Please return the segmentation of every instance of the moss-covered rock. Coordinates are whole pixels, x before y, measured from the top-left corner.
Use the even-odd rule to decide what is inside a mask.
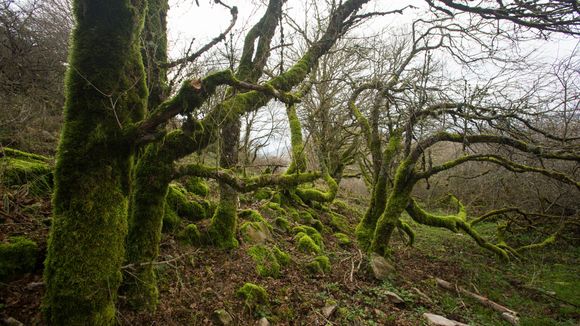
[[[180,185],[176,184],[170,184],[167,192],[166,203],[179,217],[187,219],[191,221],[197,221],[208,218],[210,215],[208,202],[202,201],[197,201],[190,197],[186,189]]]
[[[275,228],[280,231],[285,233],[286,231],[287,233],[290,228],[290,224],[288,220],[286,218],[282,217],[276,217],[273,223]]]
[[[316,257],[306,265],[307,270],[312,273],[315,274],[325,274],[331,271],[331,265],[330,261],[328,257],[323,255],[321,255]]]
[[[247,243],[252,244],[258,244],[267,242],[271,237],[270,229],[265,223],[261,222],[244,222],[240,227],[240,232],[242,240]]]
[[[334,233],[333,235],[337,240],[338,244],[342,246],[347,246],[351,244],[351,240],[350,240],[349,236],[343,233]]]
[[[300,233],[303,233],[307,235],[314,240],[315,243],[323,249],[324,249],[324,245],[322,236],[318,230],[310,226],[305,225],[301,225],[293,228],[293,231],[296,235],[297,238]]]
[[[302,232],[299,232],[295,237],[295,238],[297,242],[297,248],[301,251],[307,253],[316,254],[321,253],[322,250],[320,246],[308,235]]]
[[[267,188],[261,188],[257,190],[256,190],[253,195],[254,199],[259,201],[262,200],[268,200],[272,198],[273,194],[271,189]]]
[[[312,227],[318,231],[321,232],[323,231],[324,227],[323,223],[319,220],[318,219],[314,219],[311,224]]]
[[[202,245],[203,239],[202,241],[202,236],[200,232],[195,224],[188,224],[178,235],[178,239],[179,239],[186,243],[194,246],[198,246]]]
[[[278,203],[274,202],[271,201],[266,204],[266,207],[270,209],[279,213],[286,214],[286,210]]]
[[[177,213],[167,205],[166,204],[163,217],[162,230],[164,232],[169,233],[173,232],[177,229],[180,224],[181,220]]]
[[[38,245],[33,241],[23,237],[11,237],[8,243],[0,244],[0,281],[6,281],[19,275],[33,271],[36,264],[38,252]]]
[[[273,251],[267,247],[263,245],[256,245],[251,247],[248,251],[248,253],[256,263],[256,271],[259,276],[266,277],[272,277],[276,278],[280,276],[280,271],[281,265]]]
[[[330,224],[334,230],[342,233],[346,233],[350,232],[351,228],[349,225],[348,220],[344,216],[334,213],[330,212]]]
[[[289,264],[291,260],[290,255],[282,250],[276,246],[275,245],[272,249],[272,251],[274,255],[280,264],[281,266],[285,266]]]
[[[197,177],[189,177],[185,182],[184,184],[185,188],[188,192],[192,193],[201,197],[206,197],[209,193],[209,187],[206,181],[201,178]]]
[[[52,166],[46,162],[35,158],[36,155],[18,151],[24,154],[13,157],[0,157],[0,183],[8,186],[29,184],[30,193],[39,196],[48,194],[52,191],[53,181]]]
[[[243,299],[246,306],[251,310],[255,310],[262,307],[267,306],[269,302],[268,295],[267,291],[262,287],[258,285],[251,283],[246,283],[236,292],[237,296]]]
[[[311,225],[314,219],[313,215],[310,212],[306,211],[300,211],[299,214],[301,220],[303,224],[310,225]]]
[[[270,230],[274,229],[273,228],[267,220],[258,211],[250,209],[246,209],[239,212],[238,215],[239,217],[248,221],[261,223],[265,226]]]

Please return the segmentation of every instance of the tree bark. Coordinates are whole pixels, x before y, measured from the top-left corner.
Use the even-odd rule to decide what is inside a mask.
[[[56,325],[112,325],[115,321],[115,303],[117,290],[121,281],[120,269],[125,257],[124,243],[127,230],[127,214],[133,147],[123,132],[123,128],[142,118],[146,104],[147,91],[140,49],[140,34],[146,6],[145,1],[114,0],[88,1],[76,0],[73,5],[76,23],[72,36],[66,88],[65,120],[57,155],[53,204],[53,221],[48,246],[48,254],[45,264],[46,295],[44,303],[48,323]]]

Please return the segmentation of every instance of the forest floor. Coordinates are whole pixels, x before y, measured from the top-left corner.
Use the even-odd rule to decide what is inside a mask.
[[[239,248],[225,251],[209,247],[196,248],[177,241],[173,234],[164,234],[159,262],[156,266],[160,285],[160,305],[154,314],[137,314],[124,306],[122,296],[119,301],[118,320],[121,325],[211,325],[214,312],[223,308],[232,318],[231,325],[252,325],[264,316],[274,325],[425,325],[423,313],[430,312],[471,325],[509,325],[498,313],[467,297],[441,289],[434,278],[440,278],[486,297],[519,313],[521,325],[580,325],[580,247],[560,243],[529,254],[521,261],[502,262],[478,246],[468,236],[412,224],[417,236],[413,247],[406,246],[402,238],[396,236],[392,260],[397,271],[391,279],[380,281],[373,278],[366,256],[354,246],[353,229],[364,210],[364,199],[343,198],[342,213],[348,220],[347,230],[343,230],[353,241],[350,245],[339,244],[329,225],[329,217],[323,212],[318,218],[323,222],[324,254],[331,258],[331,272],[315,274],[307,272],[305,266],[313,258],[297,250],[293,233],[273,231],[265,246],[276,246],[290,254],[291,263],[282,268],[279,278],[262,277],[257,274],[255,262],[247,252],[251,245],[241,242]],[[13,235],[24,235],[37,241],[42,249],[46,244],[50,204],[48,200],[34,201],[21,194],[12,195],[4,194],[0,209],[3,213],[0,222],[0,243]],[[6,283],[0,283],[0,322],[11,316],[27,325],[42,325],[40,305],[44,287],[42,280],[42,256],[35,272]],[[249,307],[237,292],[247,281],[265,288],[269,300],[264,305]],[[482,234],[489,235],[495,225],[485,224],[478,228]],[[270,223],[275,218],[273,212],[265,209],[262,214]],[[395,304],[389,300],[392,292],[405,301]],[[331,306],[337,306],[332,314],[328,315]]]

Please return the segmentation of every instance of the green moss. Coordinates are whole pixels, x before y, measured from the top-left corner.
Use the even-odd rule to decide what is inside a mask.
[[[277,212],[285,214],[286,212],[287,211],[283,208],[282,208],[280,204],[275,202],[268,202],[265,206]]]
[[[246,283],[236,292],[237,296],[243,299],[245,304],[249,309],[254,310],[263,306],[267,306],[269,303],[268,294],[266,290],[262,287],[258,285],[251,283]]]
[[[261,222],[244,222],[240,227],[240,233],[242,240],[246,243],[253,244],[257,244],[267,242],[271,237],[270,228]]]
[[[368,251],[374,235],[374,228],[371,227],[365,223],[361,222],[357,226],[355,230],[355,234],[356,236],[357,242],[360,248],[365,251]]]
[[[294,237],[297,241],[297,248],[303,252],[308,253],[318,254],[322,251],[321,247],[309,236],[304,233],[300,232]]]
[[[331,265],[330,261],[328,257],[323,255],[321,255],[316,257],[306,265],[307,270],[312,273],[315,274],[325,274],[331,271]]]
[[[212,218],[208,231],[208,242],[221,249],[230,249],[238,247],[239,244],[235,236],[237,228],[237,196],[234,190],[226,186],[227,190],[222,189],[220,204],[218,206]]]
[[[355,232],[358,245],[365,251],[370,251],[376,228],[377,222],[385,210],[389,195],[387,191],[388,187],[390,173],[389,172],[391,163],[396,156],[401,146],[402,138],[400,134],[392,134],[389,140],[389,144],[382,154],[382,161],[378,175],[373,186],[371,201],[365,214],[357,226]],[[398,189],[391,192],[391,194],[401,191],[404,185],[402,182],[406,178],[401,178],[400,176],[410,171],[405,170],[405,173],[401,172],[396,180],[400,183],[396,185]]]
[[[272,251],[281,266],[285,266],[289,264],[291,260],[290,255],[282,250],[276,246],[275,245],[272,249]]]
[[[323,231],[324,227],[323,223],[319,220],[318,219],[314,219],[311,224],[312,227],[318,231],[321,232]]]
[[[32,153],[26,152],[11,148],[7,147],[3,147],[1,148],[0,149],[0,157],[8,157],[26,160],[31,161],[36,161],[48,163],[51,162],[51,158],[44,156]]]
[[[248,210],[243,210],[238,213],[239,217],[249,221],[255,222],[259,222],[266,226],[269,230],[273,229],[269,222],[261,215],[258,211],[250,209],[246,209]]]
[[[30,272],[34,270],[36,264],[38,252],[39,250],[37,244],[33,241],[23,237],[9,237],[9,243],[0,244],[0,281],[6,281],[22,274]]]
[[[248,251],[248,253],[256,263],[256,271],[259,276],[266,277],[272,277],[276,278],[280,276],[280,271],[281,265],[278,260],[274,252],[265,246],[261,245],[256,245],[251,247]]]
[[[288,220],[283,217],[277,217],[274,221],[274,226],[279,230],[283,232],[287,232],[290,228],[290,224]]]
[[[415,237],[415,233],[409,224],[402,221],[400,221],[398,227],[401,230],[409,237],[408,245],[411,246],[414,244]]]
[[[347,233],[351,231],[348,221],[345,216],[331,212],[330,215],[331,219],[330,220],[330,224],[335,230],[343,233]]]
[[[262,200],[270,200],[272,197],[272,190],[268,188],[260,188],[254,192],[253,197],[254,199],[259,201]]]
[[[172,209],[168,206],[166,204],[164,212],[163,217],[162,231],[168,233],[174,232],[179,226],[181,222],[181,220],[177,213]]]
[[[178,238],[188,244],[195,246],[200,246],[202,243],[202,236],[200,232],[195,224],[189,224],[178,234]]]
[[[198,221],[209,217],[209,213],[205,202],[200,202],[194,201],[194,199],[188,196],[187,190],[183,187],[177,184],[170,184],[168,190],[166,200],[166,204],[182,218],[192,221]]]
[[[145,310],[154,311],[158,303],[157,275],[153,265],[147,263],[157,260],[159,252],[159,244],[161,240],[161,232],[174,232],[180,224],[180,218],[173,207],[167,203],[168,186],[171,179],[172,171],[171,160],[161,144],[151,144],[145,148],[134,169],[131,200],[130,205],[128,234],[126,238],[126,259],[128,264],[135,266],[126,272],[123,279],[122,293],[127,299],[127,303],[136,310]]]
[[[20,158],[4,157],[0,159],[0,182],[7,186],[28,184],[30,190],[33,195],[41,196],[50,193],[52,190],[53,182],[52,167],[43,161],[36,160],[29,158]]]
[[[310,212],[306,211],[301,211],[299,213],[300,219],[301,219],[303,224],[311,225],[314,219],[314,218]]]
[[[414,221],[421,224],[431,226],[445,228],[454,232],[462,231],[475,240],[478,245],[494,253],[505,260],[509,260],[509,256],[506,251],[498,246],[491,243],[486,240],[473,228],[466,221],[466,214],[465,207],[453,196],[452,201],[458,204],[458,213],[455,215],[437,215],[428,213],[419,206],[415,200],[411,200],[411,201],[407,208],[407,211]]]
[[[197,177],[190,177],[186,180],[185,185],[185,189],[191,193],[202,197],[206,197],[209,193],[209,187],[206,181],[201,178]]]
[[[347,246],[351,244],[351,241],[347,234],[341,233],[336,233],[332,235],[337,239],[337,240],[340,245]]]
[[[293,227],[293,231],[296,235],[296,239],[300,233],[302,233],[308,235],[321,249],[324,247],[322,235],[319,232],[319,231],[312,227],[304,225]]]
[[[122,280],[120,268],[125,261],[125,244],[128,226],[128,206],[132,166],[136,147],[126,137],[125,128],[129,128],[144,117],[148,95],[141,51],[141,35],[146,9],[146,1],[87,1],[75,0],[73,6],[76,25],[70,37],[69,64],[65,86],[64,124],[61,133],[54,175],[55,184],[53,194],[53,221],[50,232],[45,270],[46,296],[44,302],[47,323],[54,325],[110,325],[115,323],[117,291]]]
[[[296,188],[296,194],[300,197],[303,202],[308,203],[316,202],[321,203],[331,203],[336,196],[338,189],[338,185],[336,181],[329,175],[328,171],[324,171],[323,176],[328,188],[328,191],[324,192],[313,188]]]
[[[291,139],[292,159],[290,165],[285,173],[290,174],[298,172],[303,172],[306,168],[306,157],[304,151],[304,147],[301,126],[300,120],[297,114],[296,107],[293,103],[292,105],[287,105],[287,116],[289,124],[290,130]]]

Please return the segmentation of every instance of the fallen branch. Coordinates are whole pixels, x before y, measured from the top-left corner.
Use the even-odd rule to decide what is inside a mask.
[[[459,286],[456,286],[442,279],[436,278],[436,281],[439,286],[447,290],[452,291],[458,292],[474,299],[483,305],[488,307],[496,311],[501,313],[501,317],[513,325],[519,325],[519,319],[517,316],[518,313],[487,298],[469,291]]]

